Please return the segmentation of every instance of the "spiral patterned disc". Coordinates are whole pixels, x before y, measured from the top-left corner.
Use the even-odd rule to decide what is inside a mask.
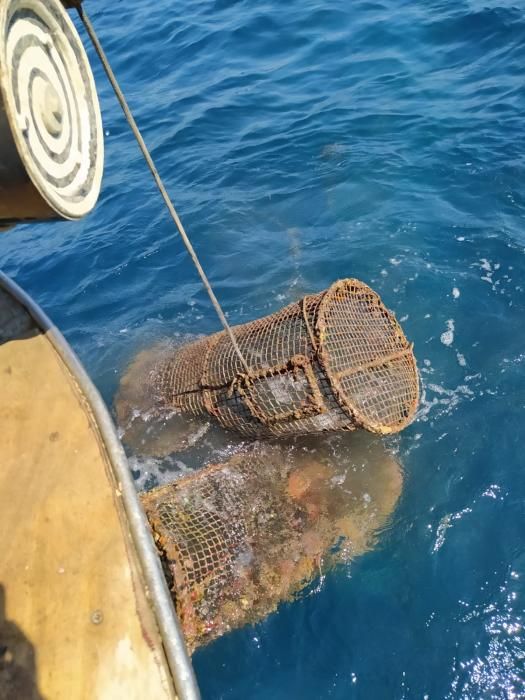
[[[85,215],[95,206],[100,190],[104,159],[101,115],[95,86],[88,60],[77,31],[59,0],[0,0],[0,89],[11,131],[21,160],[33,184],[41,196],[56,213],[67,219],[77,219]]]

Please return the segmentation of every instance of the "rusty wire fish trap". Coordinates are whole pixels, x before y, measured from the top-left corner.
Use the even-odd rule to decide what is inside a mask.
[[[281,602],[290,600],[328,569],[365,551],[371,544],[371,536],[393,510],[401,489],[401,474],[397,462],[382,451],[371,468],[375,485],[364,487],[356,481],[354,470],[340,469],[314,458],[305,462],[289,461],[285,452],[274,445],[256,449],[233,457],[225,463],[212,465],[168,485],[143,494],[141,498],[155,538],[185,636],[190,651],[232,629],[261,620],[276,609]]]
[[[328,290],[304,298],[269,316],[232,328],[239,347],[250,370],[246,372],[227,334],[223,331],[179,348],[152,371],[150,377],[159,407],[197,414],[207,413],[217,418],[221,425],[249,437],[303,434],[360,427],[379,434],[398,432],[411,422],[416,409],[419,392],[417,368],[413,351],[394,315],[385,307],[377,293],[355,278],[335,282]]]

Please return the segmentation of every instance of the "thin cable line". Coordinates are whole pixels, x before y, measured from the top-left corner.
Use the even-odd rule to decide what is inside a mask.
[[[250,374],[250,369],[239,347],[233,331],[228,322],[218,300],[215,295],[208,279],[165,187],[126,100],[113,72],[89,18],[82,5],[78,4],[76,8],[97,53],[130,127],[145,159],[166,206],[176,226],[221,322],[228,335],[246,373]]]

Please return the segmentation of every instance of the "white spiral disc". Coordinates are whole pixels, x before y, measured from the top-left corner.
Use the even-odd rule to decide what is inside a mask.
[[[20,158],[33,184],[41,196],[56,213],[67,219],[78,219],[92,210],[98,198],[102,178],[104,154],[101,115],[93,77],[86,54],[74,25],[59,0],[0,0],[0,90],[7,116]]]

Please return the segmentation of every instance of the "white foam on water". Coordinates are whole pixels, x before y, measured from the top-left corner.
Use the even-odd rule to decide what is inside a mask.
[[[492,266],[490,262],[485,258],[481,258],[480,261],[480,267],[488,272],[492,272]]]
[[[489,497],[494,499],[498,499],[498,498],[502,500],[504,498],[500,495],[501,491],[501,487],[497,484],[492,484],[480,495],[483,497]]]
[[[136,488],[139,491],[143,491],[154,485],[162,485],[162,460],[151,457],[146,458],[133,455],[128,457],[128,463],[133,475]]]
[[[460,511],[452,514],[447,514],[440,519],[436,532],[436,537],[432,551],[432,553],[438,552],[445,543],[447,530],[453,526],[454,521],[461,520],[464,515],[472,513],[472,508],[466,507]]]
[[[460,294],[460,290],[456,287],[455,286],[452,290],[452,295],[454,299],[455,299],[459,298]]]
[[[480,277],[481,280],[490,284],[493,291],[501,295],[507,295],[507,286],[513,280],[506,274],[501,275],[501,264],[502,263],[490,261],[486,258],[480,258],[478,262],[473,263],[470,267],[478,267],[483,273]],[[516,287],[513,291],[522,291],[521,288]],[[499,274],[501,279],[494,279]],[[512,301],[508,304],[512,306]],[[511,267],[508,268],[510,271]]]
[[[519,364],[524,361],[525,361],[525,353],[520,354],[514,358],[505,358],[503,359],[503,363],[508,364]]]
[[[454,338],[455,325],[453,319],[449,319],[446,323],[447,323],[447,330],[441,334],[440,339],[442,343],[446,346],[452,345]]]
[[[426,422],[430,420],[435,420],[451,413],[455,410],[461,401],[466,400],[472,400],[475,396],[474,392],[465,384],[458,385],[455,389],[448,389],[436,383],[429,383],[423,380],[421,388],[421,394],[419,406],[416,416],[416,421]]]
[[[466,360],[463,354],[457,352],[456,355],[458,363],[460,366],[465,367],[467,364]]]

